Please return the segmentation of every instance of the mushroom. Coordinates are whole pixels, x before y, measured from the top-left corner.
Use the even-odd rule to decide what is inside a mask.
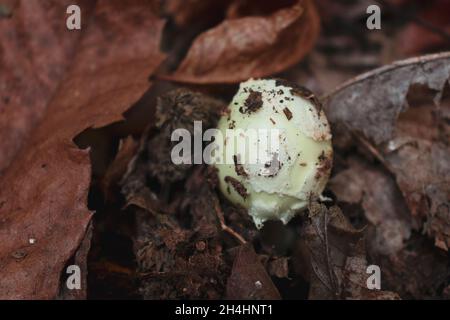
[[[222,162],[212,164],[218,169],[219,187],[224,196],[231,202],[247,209],[255,224],[260,229],[266,220],[281,220],[285,225],[296,214],[302,211],[312,199],[319,198],[327,183],[331,171],[333,154],[330,129],[327,119],[317,98],[307,89],[278,79],[251,79],[242,83],[227,110],[220,119],[217,128],[225,138],[223,150]]]

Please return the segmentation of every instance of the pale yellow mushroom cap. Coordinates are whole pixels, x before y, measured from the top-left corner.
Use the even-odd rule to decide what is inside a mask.
[[[232,158],[237,163],[213,164],[218,169],[219,187],[224,196],[234,204],[242,206],[248,210],[258,228],[267,220],[280,220],[286,224],[297,213],[306,207],[311,198],[319,198],[328,180],[332,165],[332,149],[330,128],[327,120],[317,101],[308,90],[274,79],[255,80],[251,79],[240,84],[239,89],[230,104],[226,114],[219,120],[218,127],[225,140],[223,160]],[[226,145],[230,145],[230,134],[227,140],[227,128],[237,134],[231,138],[234,142],[234,146],[227,155]],[[261,149],[261,141],[269,141],[276,138],[278,142],[273,144],[277,149],[270,149],[270,145],[263,144],[264,150]],[[240,145],[237,136],[246,140],[245,149]],[[249,132],[258,133],[256,141]],[[257,155],[257,161],[249,161]]]

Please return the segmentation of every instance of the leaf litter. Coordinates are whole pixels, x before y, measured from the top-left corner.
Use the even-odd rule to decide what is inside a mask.
[[[308,85],[326,88],[351,73],[326,67],[323,57],[354,74],[362,66],[373,66],[372,50],[349,40],[350,49],[359,48],[351,66],[342,59],[329,22],[343,13],[335,7],[327,13],[319,2],[319,12],[312,1],[283,1],[274,5],[252,1],[221,1],[213,4],[194,0],[200,10],[180,9],[180,1],[172,0],[165,3],[165,17],[186,33],[186,38],[163,34],[164,20],[157,16],[158,5],[150,1],[134,1],[124,4],[117,1],[89,3],[87,31],[76,37],[67,37],[58,47],[54,47],[61,31],[51,24],[53,11],[35,10],[49,22],[36,31],[45,35],[52,28],[49,48],[57,56],[46,55],[41,42],[30,44],[33,61],[44,61],[37,70],[24,54],[17,62],[13,59],[27,30],[15,35],[15,25],[30,14],[25,6],[12,6],[12,13],[0,17],[0,23],[5,25],[9,40],[2,43],[1,60],[2,76],[17,87],[1,87],[9,93],[3,100],[0,132],[12,138],[2,144],[0,206],[2,244],[0,248],[1,295],[5,298],[50,298],[73,299],[113,297],[155,299],[281,299],[349,299],[450,298],[448,253],[449,239],[449,112],[448,105],[449,53],[426,55],[390,64],[357,77],[324,94],[323,103],[334,132],[335,163],[332,178],[325,193],[333,203],[311,203],[308,210],[285,226],[270,222],[259,232],[243,209],[231,206],[218,192],[216,172],[204,165],[174,166],[170,161],[170,133],[177,127],[193,132],[193,120],[202,120],[204,130],[215,126],[238,82],[250,77],[279,76],[298,82],[306,76]],[[82,279],[84,289],[74,295],[64,289],[63,268],[74,262],[89,274]],[[382,290],[368,290],[366,268],[371,264],[379,265],[382,271]],[[147,128],[139,132],[125,112],[132,106],[149,117],[137,120]],[[174,45],[165,66],[160,43]],[[319,15],[325,18],[325,35],[319,35]],[[10,81],[12,71],[20,71],[22,82]],[[212,12],[206,21],[196,22],[204,12]],[[42,91],[24,90],[31,82]],[[19,102],[29,100],[29,111]],[[157,74],[154,87],[148,77]],[[417,97],[429,96],[428,100],[416,102]],[[351,19],[359,20],[356,8]],[[220,83],[231,84],[217,90]],[[173,81],[169,86],[161,79]],[[175,83],[186,83],[185,89]]]
[[[0,192],[0,214],[2,218],[0,257],[2,277],[0,284],[0,297],[9,299],[44,298],[54,298],[58,292],[60,276],[63,268],[82,240],[92,216],[86,204],[90,181],[90,169],[89,150],[79,150],[72,140],[79,133],[89,127],[100,127],[113,122],[122,120],[122,114],[150,88],[147,78],[163,60],[163,54],[158,51],[159,37],[164,23],[151,10],[143,11],[139,1],[130,2],[125,6],[119,1],[99,1],[90,23],[80,42],[69,72],[46,108],[45,113],[27,143],[14,158],[2,177],[2,188]],[[26,257],[17,261],[13,254],[19,250],[26,252]],[[29,244],[29,238],[37,239],[34,245]],[[141,18],[134,20],[129,17]]]
[[[319,18],[313,2],[309,0],[288,1],[288,6],[275,9],[262,17],[257,11],[264,7],[259,1],[246,1],[243,5],[236,1],[227,9],[227,18],[219,25],[201,34],[195,39],[186,56],[173,74],[161,76],[162,78],[181,82],[202,84],[213,83],[237,83],[252,77],[262,77],[282,71],[298,62],[312,47],[318,35],[319,29]],[[255,15],[251,14],[256,11]]]

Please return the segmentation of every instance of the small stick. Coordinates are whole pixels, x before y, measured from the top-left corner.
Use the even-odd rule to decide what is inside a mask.
[[[227,232],[238,240],[241,244],[245,244],[247,243],[245,239],[238,233],[231,228],[227,226],[224,219],[224,215],[221,209],[217,199],[214,199],[214,205],[216,214],[220,222],[222,230],[226,232]]]
[[[388,164],[383,155],[379,152],[377,148],[372,145],[366,138],[354,132],[349,128],[348,129],[354,137],[356,137],[357,141],[361,143],[378,161],[380,161],[389,172],[395,174],[395,172],[392,167]]]

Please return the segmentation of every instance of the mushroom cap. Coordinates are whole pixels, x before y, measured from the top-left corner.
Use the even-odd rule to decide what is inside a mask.
[[[259,229],[268,220],[280,220],[285,224],[297,213],[306,208],[311,198],[318,198],[325,187],[331,171],[333,154],[329,124],[319,102],[309,90],[282,80],[272,79],[251,79],[240,84],[239,89],[218,124],[218,128],[224,137],[221,161],[214,164],[218,171],[219,187],[224,196],[234,204],[246,208]]]

